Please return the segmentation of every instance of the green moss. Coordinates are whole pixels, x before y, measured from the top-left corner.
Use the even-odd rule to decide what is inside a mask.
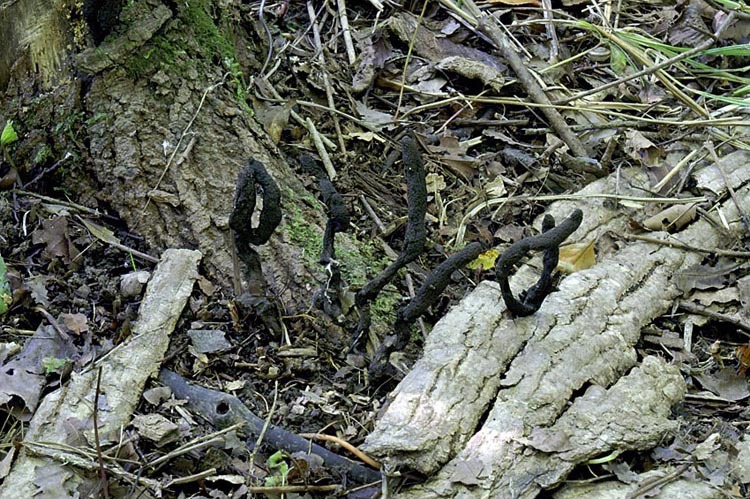
[[[165,31],[156,35],[134,56],[129,59],[126,69],[131,78],[140,78],[156,71],[163,66],[175,66],[179,70],[185,70],[190,61],[204,57],[212,60],[217,58],[227,65],[236,59],[234,46],[229,36],[219,28],[210,12],[211,4],[208,0],[190,0],[178,3],[177,21],[171,21]],[[226,22],[219,18],[218,23]]]
[[[286,213],[285,222],[285,228],[291,241],[303,250],[305,263],[308,267],[313,268],[318,264],[318,256],[322,247],[322,234],[312,226],[302,213],[295,201],[294,203],[286,203],[285,209]],[[296,195],[291,189],[284,188],[284,198],[300,200],[300,196]],[[308,193],[309,201],[316,202]]]
[[[340,263],[342,277],[352,290],[356,291],[384,269],[390,262],[378,245],[370,241],[359,241],[351,237],[345,239],[338,235],[336,242],[336,256]],[[308,193],[298,194],[289,189],[284,189],[284,197],[290,200],[295,199],[295,203],[285,203],[286,230],[290,240],[303,250],[306,265],[312,268],[319,266],[318,260],[322,247],[322,232],[313,228],[296,203],[301,201],[313,206],[322,206],[320,202]],[[392,324],[395,319],[395,314],[402,296],[389,284],[371,305],[370,310],[373,321],[382,324]]]

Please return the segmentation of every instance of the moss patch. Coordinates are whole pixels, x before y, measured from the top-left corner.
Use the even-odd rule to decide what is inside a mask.
[[[227,67],[235,60],[235,49],[230,36],[217,25],[229,23],[221,18],[215,21],[210,11],[212,3],[206,0],[188,0],[190,1],[177,3],[177,19],[170,22],[164,32],[157,34],[134,56],[129,58],[126,68],[131,79],[140,78],[155,72],[163,66],[175,66],[180,70],[185,70],[188,62],[203,59],[211,59],[211,65],[217,59]]]

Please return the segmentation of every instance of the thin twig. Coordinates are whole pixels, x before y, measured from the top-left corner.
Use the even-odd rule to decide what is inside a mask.
[[[280,495],[286,493],[293,494],[297,494],[305,492],[318,493],[334,492],[340,489],[341,485],[287,485],[285,486],[251,486],[247,487],[246,491],[251,494],[261,494],[267,497],[270,495]],[[325,494],[329,497],[334,497],[331,495]]]
[[[37,198],[49,203],[72,208],[89,214],[98,217],[105,217],[111,219],[116,219],[116,218],[105,214],[95,209],[92,209],[82,205],[73,202],[60,200],[50,197],[33,192],[24,190],[17,189],[13,191],[19,195],[29,196]]]
[[[589,157],[590,155],[578,136],[571,131],[559,111],[553,107],[545,92],[501,29],[500,24],[496,19],[480,10],[472,0],[463,0],[462,5],[475,20],[477,28],[490,37],[515,73],[519,81],[533,101],[543,105],[542,111],[558,135],[568,146],[575,157]],[[450,0],[439,0],[453,9],[458,7]]]
[[[409,43],[407,53],[405,58],[401,76],[401,82],[397,104],[393,119],[394,123],[398,119],[401,107],[408,69],[409,64],[411,60],[413,50],[415,42],[417,36],[428,4],[428,0],[424,0],[422,9],[417,19],[415,28]]]
[[[381,464],[356,447],[344,440],[333,435],[318,433],[303,433],[298,436],[312,440],[319,440],[332,442],[344,448],[366,464],[376,469],[381,469]]]
[[[310,18],[313,30],[313,37],[316,48],[318,63],[322,72],[323,83],[326,91],[328,106],[332,109],[337,109],[334,102],[332,85],[331,85],[322,44],[315,10],[310,0],[307,0],[307,6],[308,14]],[[334,112],[332,118],[342,154],[346,154],[346,149],[338,117]]]
[[[382,234],[386,232],[386,228],[382,221],[375,212],[370,204],[365,197],[365,196],[360,194],[359,198],[369,216],[377,226],[381,233]]]
[[[50,324],[60,336],[63,340],[69,340],[70,336],[65,332],[57,321],[46,309],[41,306],[37,306],[32,309],[42,314],[46,318]]]
[[[345,0],[337,0],[338,12],[342,29],[344,42],[349,64],[353,66],[356,61],[356,54],[354,48],[347,16]]]
[[[738,258],[746,258],[750,259],[750,252],[746,251],[725,250],[717,248],[713,249],[708,249],[696,247],[673,239],[659,239],[647,236],[628,234],[618,234],[614,236],[627,240],[634,240],[686,250],[702,254],[724,256]]]
[[[714,162],[715,166],[719,171],[726,186],[732,200],[738,212],[741,221],[746,229],[750,229],[750,220],[738,201],[735,191],[721,165],[720,160],[711,141],[708,141],[705,145],[711,155]]]
[[[265,72],[273,54],[273,37],[271,32],[265,20],[264,16],[265,0],[261,0],[258,13],[259,20],[265,32],[267,37],[268,47],[265,61],[259,74],[262,76],[265,76]]]
[[[558,99],[552,103],[562,105],[582,98],[620,85],[628,81],[652,74],[679,61],[689,58],[709,48],[716,43],[716,41],[733,19],[735,12],[730,12],[715,34],[715,38],[711,38],[702,43],[694,48],[667,59],[659,63],[656,63],[634,73],[629,74],[600,86],[578,93],[576,95],[563,99]]]
[[[261,431],[258,436],[253,451],[253,453],[250,457],[249,462],[253,462],[255,452],[260,448],[268,428],[271,423],[271,419],[275,411],[277,402],[278,392],[278,383],[277,379],[274,383],[274,397],[270,408]]]
[[[724,322],[730,323],[738,328],[738,332],[743,335],[750,338],[750,325],[735,317],[720,313],[699,305],[687,302],[679,302],[678,307],[683,310],[690,313],[701,315]]]
[[[217,444],[225,441],[223,435],[232,431],[240,429],[246,424],[242,422],[235,424],[216,432],[202,436],[160,457],[145,465],[147,467],[156,470],[161,465],[177,457],[193,451],[199,450],[207,446]]]
[[[313,140],[313,142],[323,163],[330,180],[333,181],[337,174],[329,155],[314,124],[310,118],[308,117],[305,122],[308,130]]]
[[[104,465],[99,436],[98,414],[99,398],[101,394],[101,387],[102,367],[101,364],[98,368],[93,411],[93,420],[94,428],[95,446],[99,468],[100,480],[101,478],[103,492],[105,499],[109,499],[109,486],[107,476]]]
[[[544,15],[547,34],[551,43],[549,60],[553,62],[557,62],[560,53],[559,46],[559,42],[555,28],[553,12],[551,2],[551,0],[542,0],[543,13]]]
[[[284,99],[267,79],[263,78],[256,79],[256,84],[261,90],[270,92],[274,99],[280,103],[284,103],[288,102],[288,99]],[[290,112],[291,117],[300,125],[306,128],[307,126],[305,119],[300,116],[293,108]],[[324,136],[320,136],[325,146],[333,150],[337,150],[337,147],[331,140]],[[335,111],[331,110],[331,112],[336,112],[341,115],[349,116],[339,111]],[[321,106],[324,110],[330,110],[326,106]],[[299,101],[297,101],[298,104],[303,104]]]

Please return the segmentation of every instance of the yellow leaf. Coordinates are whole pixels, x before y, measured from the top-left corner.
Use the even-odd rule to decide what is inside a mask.
[[[594,248],[595,242],[593,239],[592,241],[567,245],[560,248],[559,258],[558,262],[557,269],[563,272],[569,273],[593,267],[596,263]]]
[[[490,249],[480,254],[474,261],[467,264],[467,268],[475,270],[480,268],[483,270],[488,270],[494,268],[495,262],[499,255],[499,252],[495,249]]]

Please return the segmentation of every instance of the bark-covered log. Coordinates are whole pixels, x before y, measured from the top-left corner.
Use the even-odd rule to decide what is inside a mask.
[[[626,244],[618,251],[602,257],[595,267],[567,276],[533,316],[513,319],[506,313],[497,284],[484,282],[440,321],[427,339],[423,356],[397,388],[389,407],[367,441],[366,449],[393,465],[436,475],[421,487],[404,492],[402,497],[534,497],[541,487],[551,487],[557,482],[518,474],[518,470],[531,470],[534,457],[533,438],[542,429],[560,422],[574,394],[589,386],[611,387],[636,364],[635,344],[643,326],[669,309],[680,292],[670,278],[702,260],[699,254],[648,243]],[[637,187],[646,183],[643,174],[624,174],[616,191],[616,177],[596,182],[582,191],[581,199],[553,204],[547,212],[559,217],[578,207],[584,210],[584,221],[571,240],[591,240],[606,231],[625,232],[624,208],[613,209],[602,199],[584,197],[596,193],[644,196]],[[719,248],[722,236],[705,220],[700,220],[677,235],[679,240],[704,248]],[[747,163],[748,153],[740,152],[725,157],[721,166],[732,181]],[[516,288],[525,288],[536,279],[529,265],[523,267],[512,284]],[[733,230],[742,230],[736,208],[730,200],[721,207]],[[750,208],[750,185],[734,185],[745,212]],[[477,481],[467,479],[466,470],[477,470]],[[714,179],[719,171],[708,168],[703,175]],[[702,179],[699,184],[714,185],[711,180]],[[675,400],[674,393],[668,393],[664,400]],[[628,436],[617,445],[625,445]]]

